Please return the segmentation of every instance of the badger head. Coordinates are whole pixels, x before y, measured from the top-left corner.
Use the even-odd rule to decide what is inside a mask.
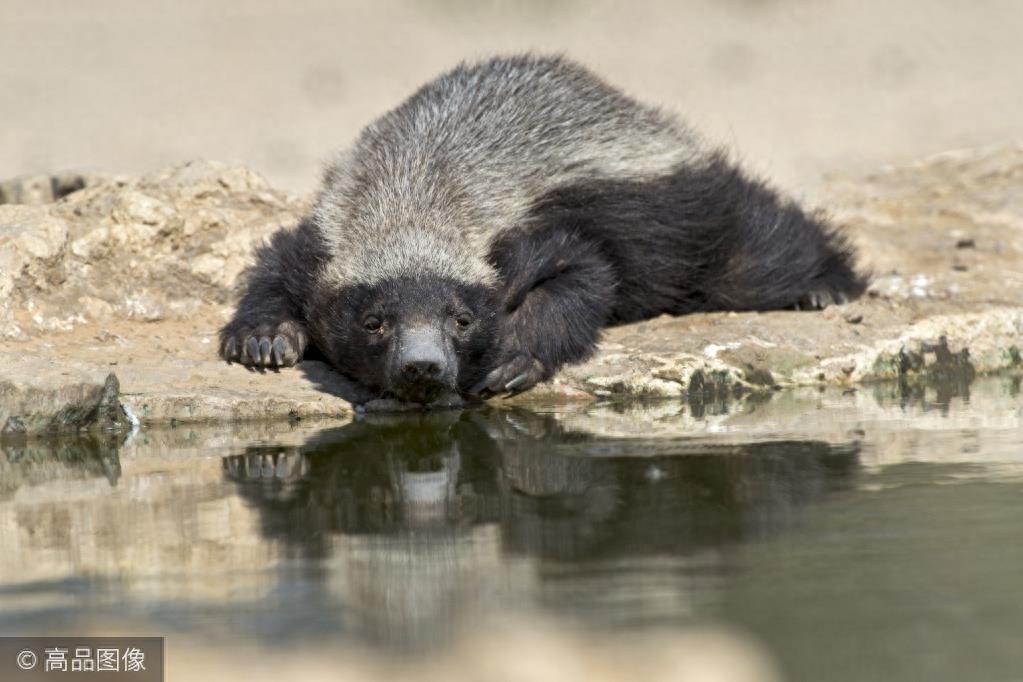
[[[340,162],[329,172],[312,217],[327,256],[317,279],[320,288],[312,310],[305,313],[317,346],[339,370],[380,394],[411,402],[432,403],[451,393],[465,395],[487,374],[496,354],[500,279],[489,259],[489,242],[482,217],[471,211],[456,182],[445,181],[442,173],[429,172],[416,150],[394,156],[386,146],[366,148]]]
[[[431,403],[452,395],[465,395],[485,374],[489,366],[497,327],[497,299],[493,288],[483,285],[474,285],[429,274],[383,279],[371,284],[363,283],[320,291],[310,316],[318,347],[339,370],[380,395],[410,402]]]

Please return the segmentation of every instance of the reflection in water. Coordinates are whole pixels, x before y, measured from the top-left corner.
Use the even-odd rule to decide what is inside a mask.
[[[723,551],[736,542],[760,539],[789,522],[800,509],[836,489],[849,486],[858,464],[858,448],[811,441],[768,442],[718,447],[678,445],[671,456],[607,457],[603,454],[629,451],[629,444],[563,431],[554,417],[497,410],[365,420],[322,434],[300,449],[256,448],[223,459],[225,475],[258,510],[264,536],[288,545],[295,558],[325,560],[332,569],[325,573],[332,596],[351,610],[349,624],[377,643],[414,648],[437,644],[482,612],[502,606],[551,608],[561,615],[603,624],[686,620],[714,589]]]
[[[6,499],[22,486],[29,486],[56,479],[85,479],[100,475],[114,487],[122,474],[118,451],[122,439],[117,435],[109,433],[83,433],[65,437],[37,440],[17,439],[3,443],[0,449],[0,500]]]
[[[1017,635],[1023,625],[1023,593],[1017,588],[1023,557],[1018,520],[1023,491],[1023,406],[1019,375],[914,390],[894,383],[851,392],[783,391],[764,402],[609,404],[545,414],[499,409],[370,419],[327,432],[307,423],[249,426],[227,424],[143,431],[124,444],[112,436],[0,443],[0,634],[131,631],[194,638],[231,650],[242,642],[271,651],[309,649],[349,652],[359,642],[399,652],[445,649],[452,636],[512,615],[529,630],[549,617],[601,629],[615,639],[650,625],[718,623],[739,628],[764,643],[794,680],[1011,679],[1023,666]]]

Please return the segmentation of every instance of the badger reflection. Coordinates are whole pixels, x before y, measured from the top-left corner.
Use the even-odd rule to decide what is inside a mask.
[[[495,466],[498,460],[493,442],[473,424],[452,414],[358,422],[322,433],[299,449],[249,448],[245,454],[223,458],[225,474],[240,485],[243,495],[261,508],[264,534],[284,541],[306,556],[323,557],[328,556],[335,534],[356,535],[365,534],[400,535],[412,532],[445,535],[463,528],[498,519]]]
[[[705,582],[721,569],[721,551],[737,543],[769,534],[826,493],[848,485],[859,461],[855,445],[836,447],[820,442],[765,442],[722,447],[606,440],[567,431],[552,417],[523,412],[495,410],[367,420],[324,433],[298,449],[252,449],[224,459],[225,474],[259,510],[264,535],[280,542],[298,557],[323,559],[328,593],[348,612],[347,622],[375,642],[417,648],[441,642],[480,613],[511,607],[548,609],[603,623],[688,617],[698,606],[688,596],[707,592]]]

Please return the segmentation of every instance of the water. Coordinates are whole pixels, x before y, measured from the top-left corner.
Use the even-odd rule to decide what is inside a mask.
[[[387,656],[414,658],[442,653],[460,636],[496,618],[543,619],[583,633],[629,633],[724,626],[762,645],[789,680],[1009,680],[1023,671],[1023,398],[1018,377],[1003,377],[966,386],[886,387],[849,393],[801,391],[741,403],[662,403],[541,412],[498,408],[363,420],[328,430],[305,424],[193,428],[5,446],[0,473],[0,634],[144,632],[232,645],[348,644]]]

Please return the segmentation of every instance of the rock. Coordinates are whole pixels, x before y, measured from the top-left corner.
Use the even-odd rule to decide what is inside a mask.
[[[0,439],[5,440],[44,433],[57,433],[93,427],[115,428],[124,424],[119,399],[119,383],[115,374],[109,373],[104,378],[98,370],[69,371],[61,364],[47,363],[23,359],[18,372],[5,372],[0,384]]]
[[[16,304],[19,298],[23,301],[30,292],[42,291],[49,288],[51,267],[58,261],[67,239],[67,227],[64,222],[49,215],[45,208],[32,206],[9,205],[0,207],[0,337],[13,337],[21,334],[21,328],[15,318]]]
[[[818,312],[719,313],[659,318],[607,330],[599,351],[590,361],[563,370],[555,379],[513,399],[493,401],[496,406],[610,403],[640,397],[667,399],[666,406],[688,404],[701,414],[735,401],[757,400],[783,387],[832,385],[842,387],[896,379],[900,385],[967,384],[978,374],[1023,369],[1023,205],[1023,146],[948,153],[865,177],[834,178],[830,187],[829,211],[846,227],[874,278],[868,295],[855,303]],[[9,379],[4,410],[21,399],[21,377],[34,375],[40,363],[51,370],[38,374],[35,389],[58,394],[68,381],[54,367],[96,382],[114,368],[121,383],[120,402],[144,423],[225,420],[351,418],[357,403],[364,411],[405,409],[365,394],[321,363],[309,361],[277,373],[260,374],[218,361],[216,331],[230,315],[231,292],[257,244],[279,226],[296,223],[309,203],[275,190],[246,168],[194,162],[136,179],[106,179],[44,206],[0,206],[0,313],[5,361],[0,380]]]
[[[196,161],[136,179],[91,178],[75,192],[51,195],[49,204],[41,194],[39,205],[0,205],[0,319],[5,337],[27,337],[79,324],[95,316],[80,306],[80,300],[100,301],[110,306],[114,317],[151,321],[194,313],[196,300],[227,303],[236,280],[250,260],[253,247],[279,227],[295,223],[308,206],[306,202],[272,189],[249,169]],[[52,185],[60,190],[63,181],[53,180]]]
[[[78,299],[78,304],[87,319],[94,321],[104,321],[109,319],[114,315],[115,311],[114,307],[108,302],[89,296],[83,296]]]
[[[14,295],[19,279],[27,275],[30,281],[22,284],[45,286],[45,280],[39,277],[46,262],[59,255],[67,236],[66,224],[46,214],[45,209],[22,206],[2,206],[0,210],[0,282],[0,294],[6,298]]]
[[[119,193],[112,214],[114,221],[121,224],[131,224],[135,223],[148,226],[160,226],[167,225],[175,216],[175,211],[171,206],[150,195],[134,190],[127,190]],[[153,232],[143,229],[135,229],[133,234],[143,238],[151,237]]]

